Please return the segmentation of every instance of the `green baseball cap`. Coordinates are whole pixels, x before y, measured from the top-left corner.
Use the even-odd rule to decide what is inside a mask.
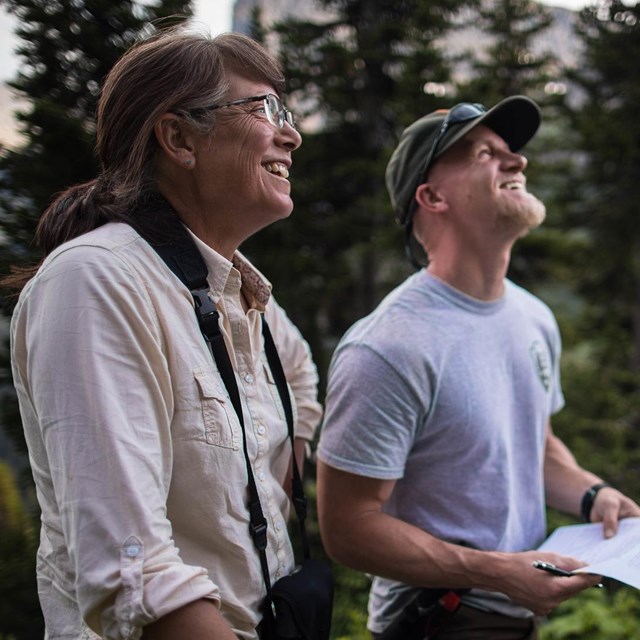
[[[535,135],[540,123],[540,110],[537,104],[528,97],[518,95],[506,98],[488,110],[481,104],[461,103],[448,110],[439,110],[422,117],[406,128],[401,135],[400,140],[388,163],[385,176],[387,187],[397,220],[404,225],[410,224],[415,207],[415,191],[426,179],[427,171],[434,161],[471,130],[481,124],[490,128],[503,138],[513,152],[518,151]],[[432,149],[437,143],[437,149]]]

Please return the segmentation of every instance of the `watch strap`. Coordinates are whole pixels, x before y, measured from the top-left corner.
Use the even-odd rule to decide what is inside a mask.
[[[601,482],[594,485],[587,490],[584,495],[581,502],[581,514],[585,522],[591,522],[591,517],[590,519],[592,508],[597,494],[601,489],[612,486],[605,482]]]

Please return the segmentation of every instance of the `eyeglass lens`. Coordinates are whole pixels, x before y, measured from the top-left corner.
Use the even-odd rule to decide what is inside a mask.
[[[280,99],[275,94],[268,94],[265,99],[265,106],[267,117],[271,123],[278,128],[282,128],[286,122],[291,126],[295,128],[295,121],[293,115],[289,110],[285,108]]]

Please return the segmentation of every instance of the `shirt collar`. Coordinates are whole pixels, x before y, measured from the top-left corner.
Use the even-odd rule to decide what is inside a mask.
[[[229,282],[237,281],[250,307],[263,312],[270,298],[272,286],[262,273],[251,264],[240,252],[236,251],[231,262],[202,241],[187,228],[204,260],[208,270],[208,280],[214,300],[217,304]]]

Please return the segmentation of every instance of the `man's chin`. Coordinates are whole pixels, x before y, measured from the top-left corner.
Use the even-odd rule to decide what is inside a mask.
[[[544,221],[546,217],[546,208],[542,202],[536,200],[536,205],[532,206],[528,216],[528,222],[529,230],[532,230],[540,226]]]
[[[509,221],[522,229],[521,237],[540,226],[544,221],[546,217],[546,207],[542,202],[533,196],[530,196],[527,200],[511,206],[503,212],[504,219]]]

